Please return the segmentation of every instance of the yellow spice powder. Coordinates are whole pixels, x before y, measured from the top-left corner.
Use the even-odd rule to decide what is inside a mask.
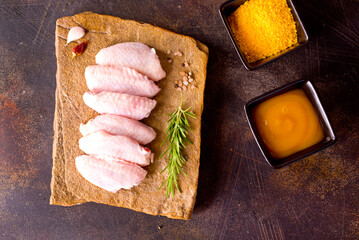
[[[296,26],[290,9],[287,4],[286,0],[249,0],[243,4],[234,12],[228,18],[229,23],[237,41],[248,62],[254,62],[277,53],[297,43],[298,42],[297,37]]]

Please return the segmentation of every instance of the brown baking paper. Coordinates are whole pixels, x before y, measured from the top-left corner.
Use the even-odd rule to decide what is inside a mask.
[[[111,16],[101,15],[89,12],[85,12],[72,16],[58,19],[56,24],[56,37],[57,75],[56,104],[54,126],[53,163],[50,204],[57,205],[69,206],[87,202],[94,202],[127,208],[153,215],[163,215],[170,218],[185,219],[190,219],[196,197],[199,171],[201,120],[208,54],[208,47],[192,38],[174,33],[161,28]],[[138,185],[129,190],[121,190],[116,193],[112,193],[102,189],[86,181],[77,170],[75,164],[75,157],[84,154],[78,147],[78,142],[81,137],[79,130],[80,123],[84,123],[98,114],[84,104],[82,96],[88,89],[85,82],[84,71],[86,66],[95,64],[95,57],[100,49],[119,43],[132,41],[140,42],[156,49],[162,65],[168,76],[157,83],[162,90],[155,98],[157,105],[148,118],[142,121],[156,130],[157,137],[149,146],[155,154],[154,162],[149,166],[145,168],[148,172],[146,178]],[[198,119],[190,119],[190,123],[193,130],[188,136],[194,144],[188,145],[184,152],[188,160],[183,169],[187,175],[180,174],[179,183],[182,193],[176,192],[175,196],[166,198],[166,189],[157,190],[166,179],[167,171],[160,175],[161,170],[165,168],[168,162],[167,156],[159,159],[160,154],[166,149],[167,144],[160,146],[165,137],[168,117],[165,113],[172,113],[179,105],[181,101],[181,93],[183,93],[184,107],[190,107]],[[185,91],[179,91],[174,87],[175,81],[181,79],[180,71],[192,72],[196,88]],[[65,46],[67,34],[70,28],[75,26],[80,26],[86,29],[86,35],[78,41]],[[88,42],[87,48],[83,54],[72,59],[72,48],[86,39]],[[184,56],[173,56],[175,51],[180,51]],[[181,65],[185,62],[189,62],[188,68]],[[169,63],[167,58],[171,58],[173,62]],[[168,49],[171,53],[167,54]]]

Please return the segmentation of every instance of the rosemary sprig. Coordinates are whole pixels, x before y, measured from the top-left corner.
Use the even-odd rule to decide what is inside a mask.
[[[186,147],[185,142],[192,144],[192,142],[187,139],[188,130],[192,130],[189,124],[187,117],[196,118],[193,113],[189,112],[190,108],[183,110],[183,98],[181,103],[177,110],[171,114],[167,114],[171,118],[168,120],[169,124],[166,130],[166,137],[162,143],[161,146],[168,140],[169,144],[168,148],[161,154],[160,159],[169,151],[169,162],[167,166],[161,171],[161,175],[168,168],[168,176],[165,182],[161,185],[159,189],[161,189],[166,183],[167,190],[166,197],[169,197],[170,193],[174,197],[175,187],[181,194],[178,184],[178,176],[181,172],[187,176],[185,172],[182,169],[183,164],[185,164],[186,160],[182,153],[182,149]]]

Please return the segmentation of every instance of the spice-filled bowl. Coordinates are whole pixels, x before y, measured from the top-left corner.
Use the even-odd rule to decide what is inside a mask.
[[[291,53],[306,44],[309,39],[306,31],[291,0],[231,0],[222,4],[219,10],[222,20],[234,46],[239,57],[247,70],[254,70],[277,60],[282,57]]]
[[[267,162],[275,168],[279,168],[311,155],[335,143],[336,137],[316,92],[310,81],[300,80],[264,94],[250,101],[244,106],[248,122],[253,135],[259,147]]]

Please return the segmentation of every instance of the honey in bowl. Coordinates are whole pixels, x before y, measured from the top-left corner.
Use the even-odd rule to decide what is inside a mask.
[[[301,89],[295,89],[267,100],[261,103],[253,109],[253,116],[255,124],[262,140],[273,158],[278,159],[284,158],[309,147],[314,145],[324,139],[324,134],[316,113],[312,105],[304,91]]]

